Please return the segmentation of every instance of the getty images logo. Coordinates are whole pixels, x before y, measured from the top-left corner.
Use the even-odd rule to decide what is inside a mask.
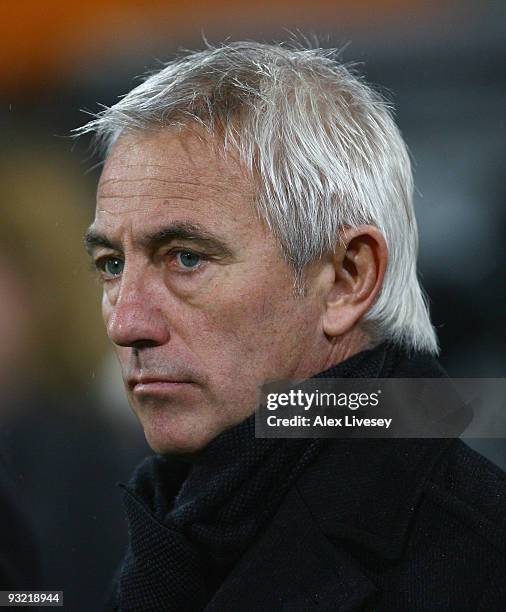
[[[365,392],[361,393],[356,392],[348,393],[343,392],[339,393],[314,391],[309,393],[303,391],[299,390],[291,390],[285,393],[267,393],[266,404],[267,409],[272,411],[276,410],[280,407],[296,407],[301,408],[307,411],[314,407],[338,407],[347,408],[351,410],[368,407],[374,407],[379,405],[381,389],[370,393]]]

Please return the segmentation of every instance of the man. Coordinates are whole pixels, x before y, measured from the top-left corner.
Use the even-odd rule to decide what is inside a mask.
[[[254,438],[254,420],[258,387],[271,380],[319,377],[442,377],[436,358],[437,342],[416,273],[417,231],[412,202],[412,179],[406,147],[384,101],[328,52],[249,43],[238,43],[193,53],[169,63],[79,131],[96,133],[107,154],[98,190],[96,216],[85,241],[103,284],[103,316],[122,368],[126,392],[156,455],[142,463],[124,492],[131,541],[114,583],[111,606],[120,610],[434,610],[500,610],[504,603],[504,477],[489,464],[457,440],[291,440]]]

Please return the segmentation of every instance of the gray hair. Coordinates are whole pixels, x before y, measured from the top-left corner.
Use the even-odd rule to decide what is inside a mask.
[[[382,232],[388,245],[388,263],[383,285],[375,302],[364,318],[364,327],[373,341],[388,340],[413,350],[438,351],[436,334],[431,324],[426,301],[417,277],[418,233],[412,200],[413,182],[410,161],[406,146],[385,100],[339,60],[336,49],[311,49],[292,46],[239,42],[189,53],[169,62],[110,107],[106,107],[76,133],[95,133],[97,143],[107,152],[123,131],[170,127],[182,128],[196,122],[211,132],[222,134],[225,149],[235,148],[242,162],[257,182],[257,205],[259,213],[278,239],[284,255],[299,279],[307,265],[336,248],[343,227],[372,224]]]

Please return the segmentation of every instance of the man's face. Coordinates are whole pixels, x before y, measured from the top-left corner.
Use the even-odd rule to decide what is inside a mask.
[[[108,334],[117,351],[129,400],[143,427],[149,444],[159,453],[197,452],[224,429],[243,420],[254,411],[257,386],[268,380],[308,375],[318,371],[321,336],[320,321],[321,300],[311,289],[304,298],[293,292],[293,275],[276,242],[255,212],[253,184],[234,159],[217,157],[208,143],[189,132],[160,132],[121,136],[110,154],[99,183],[96,216],[88,235],[88,245],[103,281],[102,311]]]

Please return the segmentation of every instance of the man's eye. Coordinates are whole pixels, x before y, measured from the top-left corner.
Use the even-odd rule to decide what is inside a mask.
[[[124,261],[116,257],[108,257],[98,263],[98,267],[102,269],[106,274],[112,277],[118,276],[122,273],[124,266]]]
[[[178,251],[176,254],[176,259],[180,266],[187,269],[192,269],[197,267],[202,261],[202,257],[199,255],[190,251]]]

